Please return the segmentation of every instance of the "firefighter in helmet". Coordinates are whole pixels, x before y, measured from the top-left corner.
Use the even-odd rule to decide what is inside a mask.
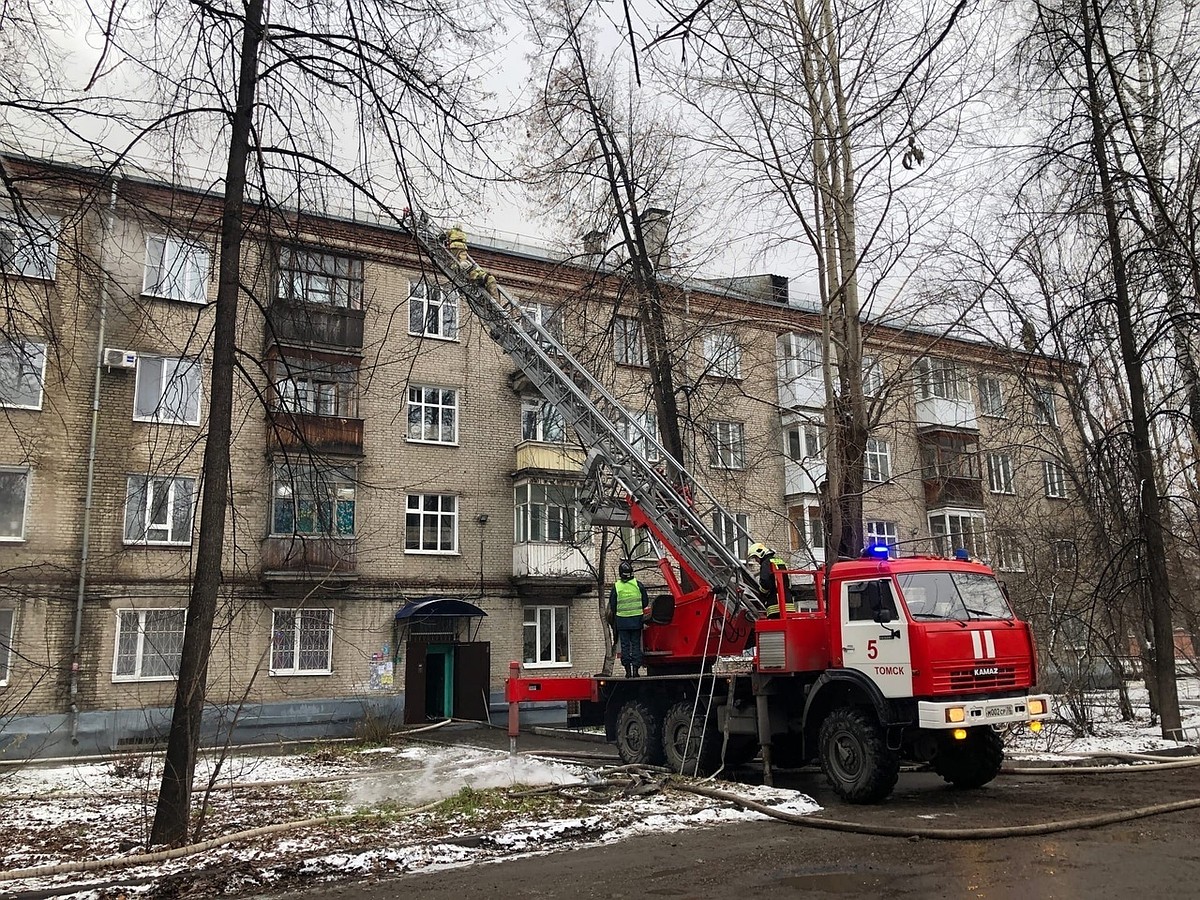
[[[620,638],[620,653],[627,678],[641,674],[639,670],[642,664],[642,633],[644,620],[649,604],[649,600],[645,587],[635,578],[632,562],[626,559],[620,562],[619,575],[610,592],[609,605],[609,619]]]
[[[777,578],[777,572],[782,572],[786,566],[785,561],[772,549],[763,543],[757,542],[750,547],[747,558],[747,563],[752,566],[758,564],[758,575],[764,598],[767,602],[767,618],[776,618],[780,616],[779,583],[781,579],[789,612],[794,612],[797,608],[795,602],[791,598],[791,589],[789,576],[785,573]]]

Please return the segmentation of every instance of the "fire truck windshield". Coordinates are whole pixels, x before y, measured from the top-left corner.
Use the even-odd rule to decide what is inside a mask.
[[[918,619],[941,619],[957,621],[967,621],[975,619],[1013,619],[1013,614],[995,578],[985,574],[952,572],[917,572],[900,574],[897,578],[906,605],[912,617]]]

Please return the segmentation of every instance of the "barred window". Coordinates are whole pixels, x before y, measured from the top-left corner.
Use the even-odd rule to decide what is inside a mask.
[[[272,637],[270,675],[332,674],[333,620],[333,610],[326,608],[300,609],[273,609]]]
[[[177,677],[181,658],[187,610],[178,608],[159,608],[155,609],[121,609],[117,611],[117,627],[112,681],[156,681],[171,680]]]

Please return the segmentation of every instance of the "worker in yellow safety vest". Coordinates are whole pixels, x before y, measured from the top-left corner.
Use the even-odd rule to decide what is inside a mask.
[[[639,676],[642,663],[642,632],[649,601],[646,589],[634,576],[632,563],[628,560],[622,560],[619,566],[619,575],[610,592],[609,605],[609,620],[620,638],[620,653],[626,677]]]
[[[782,580],[783,590],[786,596],[787,608],[789,612],[795,612],[797,608],[796,602],[791,597],[790,577],[785,573],[777,579],[777,572],[782,572],[786,567],[785,561],[773,550],[763,543],[754,543],[748,553],[747,562],[751,565],[758,564],[760,585],[767,601],[767,618],[780,618],[780,603],[778,595],[779,586],[777,581]]]

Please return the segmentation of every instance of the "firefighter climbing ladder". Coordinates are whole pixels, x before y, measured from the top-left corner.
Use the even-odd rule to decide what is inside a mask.
[[[437,267],[461,293],[476,316],[547,402],[552,403],[589,450],[583,473],[593,493],[584,499],[585,510],[597,520],[616,521],[603,507],[623,491],[632,509],[640,509],[647,523],[658,529],[677,557],[704,581],[731,614],[742,611],[752,620],[765,616],[765,606],[757,579],[706,523],[721,522],[723,532],[739,531],[738,538],[748,538],[722,506],[692,479],[681,463],[669,455],[637,417],[628,412],[541,324],[525,314],[519,304],[468,256],[462,231],[442,232],[423,215],[405,214],[404,224]]]

